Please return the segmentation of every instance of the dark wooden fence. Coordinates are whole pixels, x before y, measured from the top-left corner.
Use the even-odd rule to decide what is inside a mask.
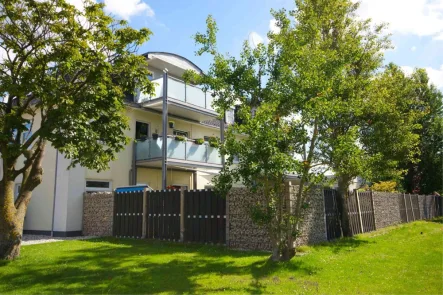
[[[348,209],[347,213],[349,220],[349,229],[353,235],[372,231],[376,230],[373,196],[371,191],[359,192],[354,190],[346,200]],[[434,196],[422,196],[424,202],[422,205],[423,214],[420,208],[419,195],[403,194],[398,194],[398,205],[401,221],[404,223],[422,219],[430,219],[434,217],[443,215],[442,208],[442,197]],[[342,233],[340,218],[340,203],[337,190],[332,189],[324,189],[326,229],[328,241],[340,237]]]
[[[185,219],[184,224],[185,228],[184,235],[184,241],[206,243],[226,244],[226,200],[218,196],[211,190],[194,190],[192,191],[185,191],[184,215]]]
[[[411,206],[412,208],[412,212],[414,220],[420,220],[421,218],[420,213],[419,202],[418,195],[410,195]]]
[[[372,192],[368,191],[364,192],[357,192],[358,200],[359,198],[361,217],[363,228],[363,232],[367,232],[376,230],[375,223],[374,208]]]
[[[423,210],[423,218],[428,219],[443,215],[442,208],[442,197],[432,196],[428,196],[424,199]]]
[[[342,233],[341,234],[340,218],[338,205],[337,198],[337,191],[333,189],[324,189],[325,214],[326,224],[327,239],[332,240],[341,237]]]
[[[353,235],[367,232],[375,230],[375,222],[372,192],[369,191],[365,192],[361,192],[353,191],[347,200],[348,208],[349,225]]]
[[[143,224],[143,192],[125,192],[121,193],[114,193],[114,212],[113,231],[113,235],[119,237],[138,238],[142,238]]]
[[[180,191],[176,190],[170,191],[152,191],[147,193],[147,200],[146,237],[148,238],[165,240],[178,241],[180,240]]]
[[[415,219],[413,216],[412,204],[411,199],[409,194],[403,194],[405,205],[406,209],[407,219],[408,222],[416,220]]]
[[[400,213],[401,221],[404,223],[408,222],[408,214],[404,194],[399,194],[398,197],[398,201]]]
[[[114,200],[113,235],[117,237],[138,238],[146,238],[163,240],[221,244],[226,244],[226,200],[218,196],[211,190],[204,190],[182,191],[177,190],[141,191],[133,192],[114,192]]]
[[[355,194],[351,194],[347,200],[347,206],[348,210],[347,215],[348,213],[350,232],[351,230],[352,235],[356,235],[357,234],[362,233],[361,218],[360,212],[359,209],[359,205]]]

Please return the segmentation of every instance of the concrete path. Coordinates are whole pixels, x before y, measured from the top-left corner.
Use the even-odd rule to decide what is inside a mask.
[[[79,240],[97,238],[93,236],[88,236],[68,237],[53,237],[41,235],[34,235],[24,234],[23,237],[22,246],[29,245],[46,243],[63,241],[68,240]]]

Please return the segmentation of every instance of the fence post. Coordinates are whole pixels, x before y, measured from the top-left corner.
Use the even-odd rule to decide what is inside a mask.
[[[225,233],[226,237],[225,236],[226,242],[226,246],[229,247],[229,219],[230,221],[229,214],[229,191],[226,195],[225,199],[226,205],[226,212],[225,210],[226,218],[226,229]]]
[[[440,204],[439,205],[439,216],[443,216],[443,197],[441,196],[437,196],[437,202],[438,200]]]
[[[357,207],[358,213],[360,226],[361,230],[361,233],[365,232],[364,231],[363,225],[361,212],[360,203],[359,197],[358,190],[355,189],[354,191],[355,197],[356,195]]]
[[[325,196],[325,191],[324,187],[322,187],[318,189],[321,189],[322,191],[323,201],[324,213],[323,211],[325,229],[324,234],[325,232],[325,241],[328,241],[328,229],[327,216],[327,212]]]
[[[147,193],[148,189],[146,188],[144,188],[143,195],[143,202],[142,225],[142,237],[143,239],[146,238],[147,220]]]
[[[409,199],[412,213],[413,221],[417,220],[415,219],[415,215],[412,202],[411,194],[409,194]]]
[[[184,237],[185,227],[184,222],[185,218],[184,209],[184,189],[182,186],[180,189],[180,242],[184,242]]]
[[[406,218],[406,222],[409,222],[408,212],[407,208],[406,203],[405,193],[403,193],[403,197],[405,208]]]
[[[371,188],[370,193],[370,195],[371,205],[373,217],[374,229],[375,230],[377,230],[376,223],[375,206],[374,208],[373,192]]]
[[[420,195],[416,195],[417,202],[418,208],[418,214],[419,212],[418,220],[421,220],[422,219],[420,207]]]

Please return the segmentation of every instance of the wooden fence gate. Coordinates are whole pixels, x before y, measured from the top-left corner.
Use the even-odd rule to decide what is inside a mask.
[[[176,190],[168,191],[151,191],[147,193],[147,199],[146,238],[176,241],[180,241],[180,191]]]
[[[376,230],[375,225],[375,220],[373,202],[372,192],[370,191],[361,192],[355,191],[355,195],[359,203],[360,207],[360,211],[362,228],[362,232],[368,232]]]
[[[143,191],[134,191],[130,192],[114,192],[114,207],[113,230],[113,235],[118,237],[133,238],[141,238],[143,231]]]
[[[211,190],[204,190],[182,191],[177,190],[145,191],[140,190],[129,192],[114,192],[114,199],[113,235],[117,237],[132,238],[147,238],[173,241],[226,244],[226,200],[218,196]]]
[[[325,214],[327,239],[332,240],[341,237],[340,217],[339,212],[337,200],[337,191],[333,189],[324,189]]]
[[[184,224],[185,229],[184,234],[184,241],[205,243],[226,244],[226,200],[218,196],[211,190],[194,190],[192,191],[185,191],[184,215],[185,219]]]
[[[347,199],[348,214],[350,231],[351,231],[352,235],[354,235],[362,233],[362,228],[360,211],[358,202],[357,201],[356,195],[350,193],[349,197]]]

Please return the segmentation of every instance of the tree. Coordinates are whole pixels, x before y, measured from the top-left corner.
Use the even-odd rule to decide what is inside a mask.
[[[393,142],[389,136],[396,130],[400,128],[402,120],[391,122],[380,114],[388,105],[395,114],[399,115],[401,111],[395,101],[389,104],[385,103],[386,93],[379,93],[378,100],[370,93],[375,93],[374,80],[383,62],[383,51],[390,48],[389,36],[384,35],[384,24],[374,26],[370,20],[361,20],[355,15],[360,4],[345,0],[322,1],[314,0],[298,0],[296,4],[296,10],[288,14],[283,10],[274,14],[280,29],[280,34],[274,36],[274,41],[280,45],[279,51],[286,68],[290,69],[288,81],[293,89],[297,88],[304,99],[299,112],[312,130],[311,143],[316,161],[332,170],[338,184],[342,229],[345,236],[351,236],[348,223],[347,208],[348,189],[351,181],[358,176],[365,176],[369,181],[379,174],[394,173],[391,163],[398,163],[397,158],[411,153],[404,152],[414,147],[414,139],[411,135],[411,125],[404,125],[401,143]],[[385,132],[379,132],[378,127],[383,127]]]
[[[403,163],[413,162],[417,161],[419,137],[417,133],[421,130],[422,126],[418,123],[423,115],[427,112],[424,105],[416,95],[416,84],[414,80],[406,76],[400,68],[392,63],[386,66],[385,70],[377,75],[370,89],[364,117],[366,124],[362,125],[362,143],[367,153],[372,156],[370,166],[371,170],[368,171],[368,178],[374,181],[384,181],[388,180],[399,181],[406,171],[401,167]]]
[[[256,48],[252,48],[245,42],[239,59],[218,53],[216,45],[217,26],[212,17],[208,17],[206,34],[196,33],[195,42],[201,46],[197,54],[210,53],[214,60],[207,74],[202,76],[189,71],[185,75],[185,80],[191,80],[195,83],[202,84],[213,92],[215,97],[215,105],[221,116],[229,109],[235,106],[239,107],[238,117],[241,122],[228,126],[224,142],[221,145],[221,154],[227,156],[225,166],[219,175],[215,177],[214,182],[218,191],[223,194],[227,193],[235,182],[241,181],[252,192],[263,191],[264,200],[257,200],[257,204],[251,208],[251,218],[266,229],[272,242],[273,251],[272,260],[289,260],[295,254],[294,241],[298,233],[297,228],[302,219],[302,210],[305,206],[308,195],[305,191],[305,186],[301,183],[299,196],[295,205],[291,208],[289,199],[285,198],[285,175],[297,171],[299,175],[306,171],[304,179],[309,179],[311,184],[315,184],[317,174],[311,173],[309,165],[294,157],[294,153],[302,153],[303,144],[307,142],[307,132],[301,119],[292,116],[298,108],[296,101],[300,97],[295,93],[289,93],[292,89],[284,89],[287,85],[286,76],[279,74],[283,69],[279,60],[279,56],[273,44],[259,44]],[[239,164],[233,165],[234,155],[239,157]],[[238,140],[238,134],[246,135],[242,140]]]
[[[419,161],[415,163],[413,162],[403,163],[402,167],[408,171],[403,180],[403,185],[405,190],[412,193],[431,194],[435,191],[440,191],[442,194],[443,181],[443,95],[435,86],[429,83],[428,75],[424,69],[416,69],[411,77],[415,84],[415,95],[417,100],[415,108],[421,108],[425,113],[418,121],[422,128],[418,134],[420,137],[418,157]]]
[[[343,192],[353,177],[359,175],[362,169],[360,157],[364,154],[358,144],[357,137],[364,94],[382,61],[382,49],[388,48],[387,38],[381,35],[382,26],[371,29],[369,21],[358,21],[354,13],[358,6],[346,0],[322,1],[296,1],[296,10],[288,13],[284,9],[273,13],[280,30],[279,34],[268,33],[268,45],[261,44],[252,50],[246,42],[239,59],[219,54],[216,47],[216,24],[210,17],[207,22],[208,29],[206,34],[198,34],[194,37],[201,48],[196,54],[207,52],[213,55],[214,61],[207,75],[201,77],[199,81],[215,92],[217,97],[216,104],[222,115],[229,107],[239,103],[242,124],[235,124],[229,127],[222,152],[228,156],[239,155],[240,161],[239,166],[232,166],[230,159],[216,180],[216,187],[226,192],[235,181],[240,181],[251,190],[263,189],[266,202],[253,210],[254,220],[267,228],[273,243],[273,260],[287,260],[293,253],[293,242],[297,234],[308,199],[308,189],[323,180],[324,171],[331,168],[337,175]],[[289,201],[284,199],[282,194],[284,177],[287,172],[296,172],[300,178],[298,197],[293,208],[289,208]],[[247,139],[236,140],[235,134],[247,134]]]
[[[42,163],[46,146],[50,144],[71,161],[71,166],[80,165],[90,169],[103,170],[128,141],[123,131],[128,128],[127,119],[123,114],[124,106],[124,94],[138,87],[149,93],[154,88],[149,81],[146,60],[141,56],[134,54],[138,46],[147,41],[151,33],[148,29],[135,30],[129,27],[125,21],[117,21],[103,12],[103,5],[85,1],[83,10],[79,10],[62,0],[37,1],[33,0],[10,0],[0,3],[0,48],[3,58],[0,62],[0,94],[6,101],[0,105],[0,150],[3,161],[3,177],[0,182],[0,258],[11,259],[19,256],[24,217],[34,189],[41,183],[43,174]],[[17,198],[14,202],[14,179],[22,176],[22,184]],[[26,130],[34,125],[32,135]]]

